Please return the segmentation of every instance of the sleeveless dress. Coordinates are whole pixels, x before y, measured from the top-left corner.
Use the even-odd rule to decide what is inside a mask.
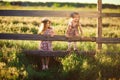
[[[70,36],[71,37],[78,36],[79,34],[79,29],[78,31],[79,23],[80,22],[74,22],[72,19],[70,22],[69,20],[68,26],[68,30],[67,28],[66,34]]]
[[[52,51],[53,50],[52,47],[52,41],[41,41],[40,45],[40,49],[44,51]],[[45,31],[44,32],[42,35],[48,35],[49,36],[53,34],[53,29],[51,28],[49,28]]]

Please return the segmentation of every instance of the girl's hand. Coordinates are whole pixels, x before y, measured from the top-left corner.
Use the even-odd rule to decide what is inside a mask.
[[[80,37],[83,38],[83,36]]]
[[[71,37],[70,36],[66,34],[65,36],[67,37]]]
[[[79,35],[80,34],[76,33],[76,36],[79,37]]]
[[[54,34],[53,28],[50,33],[50,37],[54,37],[55,33]]]
[[[54,34],[53,34],[51,35],[50,36],[50,37],[54,37]]]

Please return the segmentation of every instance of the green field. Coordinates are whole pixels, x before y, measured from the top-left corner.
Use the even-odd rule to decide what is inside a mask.
[[[96,54],[94,57],[89,56],[81,54],[82,55],[77,56],[73,50],[72,54],[67,56],[63,58],[51,58],[50,66],[50,70],[42,71],[41,68],[40,58],[39,57],[29,56],[25,56],[21,51],[25,49],[32,50],[38,49],[39,41],[31,41],[11,40],[0,40],[0,79],[3,80],[74,80],[72,79],[79,80],[119,80],[120,78],[120,44],[103,44],[103,48],[101,52]],[[1,16],[0,19],[0,33],[5,33],[26,34],[37,34],[39,25],[40,25],[42,17],[9,17]],[[120,18],[103,18],[103,22],[102,27],[103,25],[103,31],[102,35],[103,37],[116,38],[120,38]],[[92,18],[82,17],[81,16],[80,21],[82,25],[83,32],[83,36],[91,37],[95,37],[96,36],[97,26],[97,18]],[[25,10],[54,10],[72,10],[89,11],[91,10],[95,12],[96,8],[91,9],[89,8],[64,8],[66,7],[61,8],[57,8],[53,7],[54,8],[42,7],[30,7],[10,6],[1,6],[0,9],[15,9],[13,8]],[[55,34],[58,35],[64,35],[67,25],[69,18],[67,17],[49,17],[52,22],[52,26],[54,27]],[[96,48],[96,43],[92,42],[79,42],[77,43],[79,51],[94,51]],[[67,50],[67,42],[60,42],[56,41],[54,42],[53,43],[53,49],[56,50]],[[120,13],[119,9],[103,9],[103,12],[109,12]]]
[[[66,10],[75,11],[73,10],[80,11],[97,11],[97,8],[96,7],[92,8],[84,7],[83,8],[81,7],[79,8],[71,7],[65,6],[67,7],[63,6],[65,7],[49,7],[43,6],[45,7],[37,6],[20,6],[22,7],[18,6],[0,6],[0,10]],[[104,13],[120,13],[120,8],[116,9],[114,9],[106,8],[101,11]]]

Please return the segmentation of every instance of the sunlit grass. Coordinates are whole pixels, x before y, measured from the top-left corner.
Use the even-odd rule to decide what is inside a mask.
[[[102,12],[105,13],[120,13],[120,9],[103,9]]]
[[[4,10],[12,10],[10,9],[15,10],[74,10],[72,11],[76,10],[76,9],[81,11],[82,10],[88,11],[89,10],[94,11],[96,9],[92,8],[94,9],[85,8],[81,8],[67,7],[49,7],[35,6],[0,6],[1,11],[2,10],[6,9]]]
[[[89,79],[94,80],[98,79],[100,80],[111,79],[111,76],[119,78],[120,74],[119,70],[120,70],[120,44],[103,44],[101,53],[96,54],[94,58],[92,57],[86,56],[81,54],[79,56],[73,51],[71,55],[66,56],[66,57],[59,60],[60,64],[62,64],[63,69],[57,69],[55,72],[54,69],[55,67],[50,68],[50,70],[46,71],[39,71],[37,70],[38,66],[37,64],[33,63],[34,61],[34,57],[32,56],[29,58],[23,54],[21,54],[22,52],[20,51],[25,50],[38,50],[38,49],[40,42],[38,41],[32,41],[12,40],[1,40],[0,43],[0,79],[6,80],[9,79],[15,80],[19,79],[23,80],[36,79],[35,77],[42,79],[44,78],[48,80],[48,78],[50,78],[49,80],[54,80],[55,78],[57,73],[59,73],[59,77],[66,80],[66,76],[70,78],[71,79],[73,79],[73,77],[78,78],[75,80],[85,80]],[[0,19],[0,33],[29,34],[37,34],[38,28],[41,22],[42,17],[7,17],[1,16]],[[103,18],[103,23],[102,36],[105,37],[116,38],[120,38],[120,18]],[[96,37],[97,27],[97,19],[95,18],[88,18],[82,17],[81,16],[80,21],[82,25],[83,32],[83,36],[92,37]],[[67,26],[69,18],[67,17],[49,17],[52,22],[52,26],[54,27],[55,34],[58,35],[65,35],[65,33]],[[79,51],[95,51],[96,47],[96,43],[94,42],[77,42],[77,46]],[[56,41],[54,42],[53,43],[53,50],[67,50],[68,46],[68,42]],[[37,59],[35,62],[39,62],[38,58],[36,57],[35,59]],[[35,9],[30,7],[29,7],[29,9]],[[8,9],[13,9],[9,7],[8,7]],[[119,10],[113,10],[116,12]],[[28,9],[26,8],[28,7],[24,8],[22,9]],[[46,10],[48,9],[50,8],[46,8]],[[6,8],[7,10],[6,6],[4,9]],[[16,8],[19,9],[19,8],[20,7]],[[39,6],[38,9],[40,8]],[[81,11],[83,10],[82,8]],[[28,59],[25,58],[27,57]]]
[[[0,10],[64,10],[77,11],[97,11],[97,8],[90,8],[86,7],[82,8],[68,7],[69,6],[64,7],[66,6],[62,7],[50,7],[36,6],[0,6]],[[104,12],[115,13],[120,13],[120,9],[104,9],[102,10],[103,14]]]

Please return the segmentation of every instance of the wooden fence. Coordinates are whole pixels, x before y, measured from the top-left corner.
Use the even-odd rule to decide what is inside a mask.
[[[98,0],[97,5],[97,11],[95,12],[91,11],[93,12],[88,11],[90,12],[79,12],[80,16],[83,17],[93,17],[97,18],[97,33],[96,37],[85,37],[81,38],[81,37],[68,38],[62,35],[60,36],[61,35],[56,35],[53,37],[45,36],[34,34],[14,34],[4,33],[0,33],[0,39],[3,40],[1,39],[16,40],[42,40],[57,41],[83,41],[88,42],[86,41],[92,42],[96,42],[97,44],[97,48],[95,49],[100,50],[102,49],[102,43],[108,44],[109,43],[116,44],[120,43],[120,38],[103,38],[102,35],[102,17],[120,17],[120,13],[102,13],[102,0]],[[49,17],[64,17],[69,16],[69,14],[73,11],[55,11],[39,10],[0,10],[0,16],[27,16],[25,17],[30,16],[34,16]],[[59,55],[64,54],[67,52],[63,51],[55,51],[51,52],[43,52],[46,53],[45,57],[46,56],[49,55],[50,57],[50,54],[46,54],[49,53],[54,53],[52,56],[61,56]],[[26,53],[30,53],[32,52],[36,53],[40,52],[39,53],[44,53],[42,52],[38,50],[34,51],[26,51]],[[55,55],[55,53],[60,53],[62,54],[59,54]]]
[[[120,43],[120,38],[104,38],[90,37],[82,37],[84,38],[78,37],[69,37],[71,38],[66,37],[63,35],[56,35],[53,37],[40,35],[38,34],[19,34],[5,33],[0,33],[0,39],[3,40],[1,39],[14,40],[36,40],[40,41],[38,40],[52,41],[73,41],[88,42],[92,42],[103,43],[108,44],[108,43],[112,44],[116,44]]]

